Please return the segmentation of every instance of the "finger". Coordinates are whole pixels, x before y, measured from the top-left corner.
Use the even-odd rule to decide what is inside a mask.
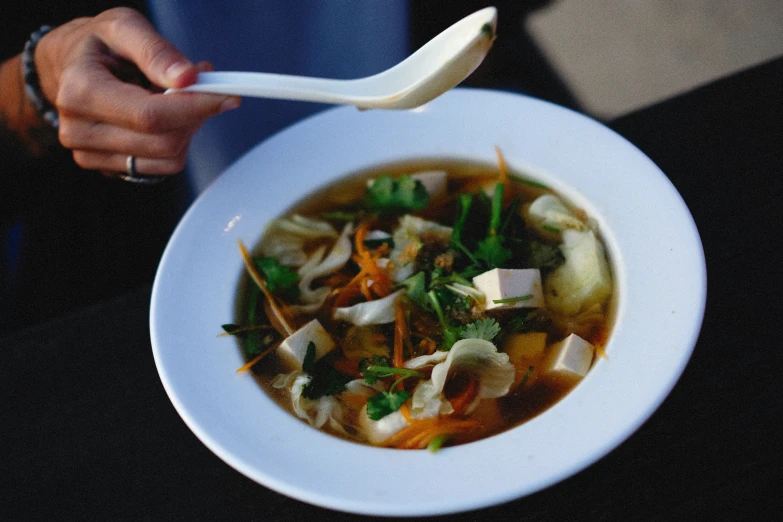
[[[124,58],[135,63],[151,82],[165,88],[182,88],[195,82],[198,72],[198,68],[155,30],[153,26],[141,13],[129,8],[115,8],[102,13],[94,19],[98,24],[98,36],[110,49]]]
[[[240,98],[213,94],[187,92],[168,94],[152,93],[139,86],[119,81],[98,60],[84,62],[67,69],[62,76],[56,104],[62,116],[107,123],[149,134],[156,134],[178,129],[200,125],[208,118],[239,106]]]
[[[73,152],[73,157],[76,163],[81,167],[88,170],[105,171],[127,173],[127,165],[128,155],[93,151],[78,150]],[[135,169],[137,174],[144,175],[172,175],[177,174],[183,170],[185,165],[185,154],[174,158],[158,159],[135,157]]]
[[[118,153],[149,158],[169,158],[178,156],[186,150],[194,133],[198,130],[198,126],[168,132],[161,134],[147,134],[103,123],[93,123],[82,120],[61,119],[59,130],[59,140],[64,147],[74,150],[90,150],[100,152]]]

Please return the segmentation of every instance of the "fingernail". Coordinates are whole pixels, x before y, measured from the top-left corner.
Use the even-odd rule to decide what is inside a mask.
[[[237,97],[230,97],[225,100],[221,105],[220,109],[222,113],[223,112],[235,109],[239,107],[241,103],[241,98]]]
[[[165,73],[166,77],[172,81],[177,80],[181,74],[193,67],[192,63],[185,61],[181,61],[175,63],[168,67]]]

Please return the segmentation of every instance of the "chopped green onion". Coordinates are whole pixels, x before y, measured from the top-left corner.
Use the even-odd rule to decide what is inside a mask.
[[[431,441],[428,446],[428,450],[432,453],[435,453],[440,450],[443,445],[448,439],[450,435],[444,434],[440,435]]]
[[[558,228],[550,225],[542,225],[542,229],[556,234],[561,232],[562,231]]]
[[[544,190],[550,190],[550,188],[544,184],[516,175],[509,175],[509,179],[513,181],[531,186],[537,188]]]
[[[358,215],[358,213],[341,212],[325,212],[321,213],[321,217],[325,219],[329,219],[341,221],[352,221],[356,219]]]
[[[532,375],[532,373],[534,370],[534,366],[531,365],[527,370],[520,383],[517,389],[522,389]]]
[[[514,303],[519,301],[523,301],[531,299],[534,296],[531,294],[521,296],[508,298],[493,300],[493,303],[498,304]]]
[[[430,290],[427,294],[431,301],[438,317],[440,323],[442,327],[448,326],[446,321],[445,316],[439,301],[436,294],[434,290]]]

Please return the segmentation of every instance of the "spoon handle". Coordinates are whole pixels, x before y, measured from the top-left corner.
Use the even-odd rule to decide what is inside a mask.
[[[187,87],[180,89],[170,89],[166,92],[202,92],[255,97],[342,104],[354,104],[358,101],[358,97],[347,94],[346,87],[355,84],[356,80],[340,80],[254,72],[203,72],[198,75],[197,82]]]

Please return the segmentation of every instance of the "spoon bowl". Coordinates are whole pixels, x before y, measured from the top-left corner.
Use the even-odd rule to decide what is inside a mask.
[[[457,85],[473,72],[483,60],[494,42],[497,20],[497,10],[493,7],[488,7],[469,15],[439,34],[402,62],[383,72],[364,78],[344,80],[251,72],[210,72],[200,73],[196,83],[181,89],[171,89],[165,92],[199,92],[351,105],[364,109],[378,108],[385,109],[410,109],[428,102]]]

